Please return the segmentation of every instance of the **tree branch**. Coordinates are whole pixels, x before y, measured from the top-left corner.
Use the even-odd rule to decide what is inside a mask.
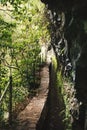
[[[4,9],[0,8],[1,11],[4,11],[4,12],[11,17],[12,19],[16,19],[11,15],[9,13],[7,13],[8,10],[4,10]],[[10,10],[9,11],[10,11]],[[13,11],[13,10],[12,11]]]

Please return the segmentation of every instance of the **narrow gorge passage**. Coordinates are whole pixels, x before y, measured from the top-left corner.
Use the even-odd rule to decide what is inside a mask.
[[[47,101],[48,105],[48,111],[47,116],[45,120],[44,125],[42,130],[64,130],[64,125],[62,121],[62,118],[60,114],[60,110],[61,112],[63,107],[62,101],[60,101],[60,96],[58,90],[58,88],[56,86],[56,77],[55,73],[53,69],[53,68],[54,67],[50,68],[50,83],[49,88],[48,103]]]

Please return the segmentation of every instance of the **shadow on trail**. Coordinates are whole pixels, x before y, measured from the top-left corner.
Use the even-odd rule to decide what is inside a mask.
[[[50,69],[49,68],[50,72],[50,77],[49,92],[47,106],[48,104],[48,111],[47,116],[45,120],[44,125],[42,130],[64,130],[65,128],[64,124],[62,120],[62,118],[60,114],[60,113],[63,109],[64,107],[63,102],[61,98],[59,93],[58,88],[56,85],[56,73],[53,68],[52,66],[49,67]]]

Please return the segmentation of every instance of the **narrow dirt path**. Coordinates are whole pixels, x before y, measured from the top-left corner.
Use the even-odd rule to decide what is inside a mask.
[[[18,115],[16,121],[15,119],[16,124],[13,129],[14,130],[35,130],[36,128],[37,123],[41,115],[41,113],[44,107],[44,105],[46,101],[48,93],[49,81],[49,69],[47,65],[45,65],[42,69],[40,73],[41,79],[40,88],[38,89],[38,93],[31,101],[22,112],[18,113],[20,114]]]
[[[60,96],[57,88],[55,84],[56,84],[56,76],[54,71],[52,67],[49,69],[49,64],[46,64],[42,69],[40,73],[41,80],[40,87],[38,90],[38,92],[35,97],[33,97],[29,104],[26,107],[23,111],[21,111],[15,120],[15,123],[12,129],[10,130],[64,130],[64,125],[62,121],[61,114],[60,116],[60,111],[62,111],[62,102],[60,100]],[[45,106],[46,105],[47,105],[47,109],[46,113],[42,114],[43,110]],[[44,115],[44,119],[45,120],[40,121],[41,115]],[[5,130],[9,130],[11,129],[7,129]],[[40,122],[40,123],[37,122],[41,121]],[[49,71],[49,70],[50,70],[50,74]],[[45,115],[43,114],[47,114]],[[38,127],[39,125],[39,129]]]

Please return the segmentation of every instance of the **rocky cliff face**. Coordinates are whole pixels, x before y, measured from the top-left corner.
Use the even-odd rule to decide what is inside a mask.
[[[40,0],[46,4],[48,4],[49,8],[58,8],[58,10],[66,10],[64,11],[69,10],[74,10],[79,12],[81,16],[81,14],[85,15],[82,13],[86,12],[87,8],[87,0],[82,1],[84,0]],[[85,16],[87,16],[86,13]]]
[[[58,59],[62,65],[62,70],[64,75],[71,77],[72,82],[74,82],[76,90],[77,90],[76,96],[80,102],[81,100],[83,104],[80,109],[80,117],[78,122],[81,124],[82,129],[84,129],[85,121],[85,114],[87,103],[87,12],[87,0],[46,0],[40,0],[43,2],[47,5],[48,11],[48,15],[50,20],[51,26],[51,43],[55,51],[55,53]],[[60,66],[61,68],[61,65]]]

